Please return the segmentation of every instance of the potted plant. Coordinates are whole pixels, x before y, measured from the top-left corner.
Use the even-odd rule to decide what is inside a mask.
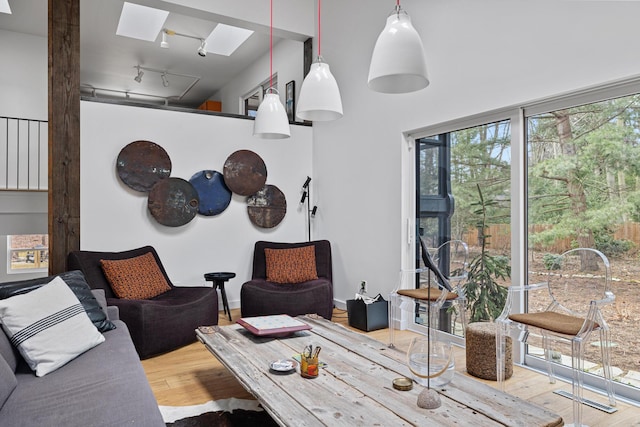
[[[481,252],[470,261],[467,280],[463,286],[467,302],[467,306],[470,311],[470,322],[487,321],[492,321],[500,315],[506,301],[507,289],[499,284],[498,280],[504,280],[510,277],[511,271],[508,257],[492,255],[487,250],[489,234],[486,234],[487,228],[487,208],[498,203],[491,200],[485,200],[479,185],[477,185],[480,201],[471,205],[479,208],[473,212],[479,216],[478,225]]]
[[[478,184],[479,202],[472,204],[479,207],[474,213],[479,216],[478,225],[481,252],[470,262],[467,280],[463,286],[468,308],[470,312],[470,322],[465,332],[466,350],[466,362],[467,372],[474,376],[489,380],[496,380],[496,352],[495,337],[496,333],[494,320],[500,315],[505,305],[508,291],[506,287],[501,286],[498,282],[509,278],[511,273],[508,257],[491,255],[487,249],[489,236],[487,232],[487,212],[488,208],[498,203],[491,200],[485,200]],[[511,345],[508,341],[505,365],[505,379],[510,377],[513,372],[513,368],[511,356]]]

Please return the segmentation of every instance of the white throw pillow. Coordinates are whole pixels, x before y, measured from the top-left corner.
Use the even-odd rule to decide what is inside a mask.
[[[0,301],[0,321],[12,344],[17,347],[32,370],[40,377],[57,369],[86,351],[103,342],[105,338],[91,322],[82,305],[63,279],[57,277],[45,285],[27,293],[14,296]]]

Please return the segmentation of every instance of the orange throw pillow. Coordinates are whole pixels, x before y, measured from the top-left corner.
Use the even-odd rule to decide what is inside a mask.
[[[265,248],[266,268],[267,281],[278,283],[298,283],[318,279],[316,267],[315,248],[314,244],[297,248],[285,249],[279,249]]]
[[[106,277],[114,292],[119,298],[126,299],[149,299],[168,291],[171,289],[151,252],[130,259],[113,260],[100,260],[101,265]]]

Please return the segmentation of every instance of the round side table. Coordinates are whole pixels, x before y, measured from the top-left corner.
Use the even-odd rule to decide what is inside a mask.
[[[223,303],[224,313],[228,315],[230,321],[232,321],[230,310],[227,299],[224,286],[226,281],[236,276],[236,274],[232,272],[213,272],[211,273],[205,273],[204,277],[206,281],[212,281],[214,289],[219,288],[221,293],[222,301]]]

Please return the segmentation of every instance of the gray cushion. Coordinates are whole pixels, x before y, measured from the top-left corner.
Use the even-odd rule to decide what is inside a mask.
[[[7,399],[11,394],[17,385],[17,381],[14,372],[3,358],[0,358],[0,410]]]
[[[36,377],[24,362],[20,364],[15,375],[18,380],[18,386],[6,401],[0,416],[0,427],[22,427],[45,426],[86,427],[128,426],[143,427],[151,426],[164,427],[163,420],[141,364],[131,341],[126,325],[120,321],[116,321],[117,329],[105,332],[106,342],[88,351],[57,370],[41,378]]]
[[[96,300],[99,305],[105,316],[109,317],[107,311],[107,305],[105,293],[103,289],[92,289],[91,291]]]
[[[0,355],[9,366],[14,373],[18,363],[22,358],[19,354],[18,350],[10,343],[9,339],[2,328],[0,326]]]
[[[76,270],[67,272],[57,275],[28,280],[0,283],[0,299],[5,299],[15,295],[27,293],[44,285],[50,282],[57,276],[60,276],[66,282],[83,306],[90,319],[100,332],[104,332],[115,328],[114,324],[108,320],[106,316],[92,292],[81,271]]]

